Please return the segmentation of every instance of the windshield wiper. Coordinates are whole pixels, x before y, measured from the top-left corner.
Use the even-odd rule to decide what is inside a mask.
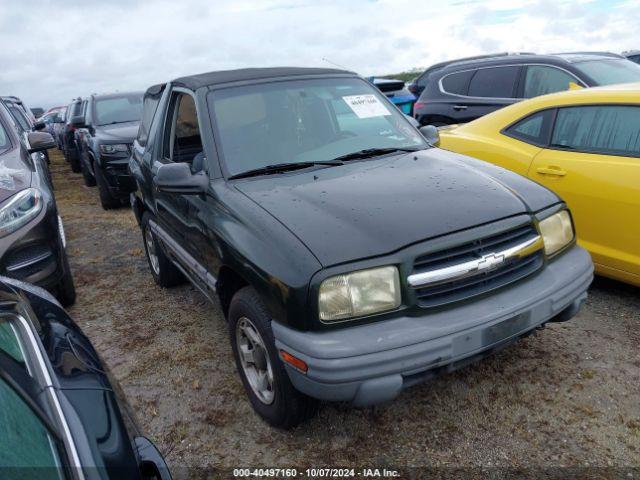
[[[253,169],[230,176],[229,179],[237,179],[250,177],[254,176],[265,175],[283,172],[296,170],[318,165],[338,166],[343,164],[343,162],[336,159],[332,160],[326,161],[293,162],[295,163],[284,163],[269,165]]]
[[[390,153],[401,152],[415,152],[421,150],[420,148],[409,148],[407,147],[403,148],[391,147],[389,148],[374,148],[366,149],[350,153],[336,157],[332,160],[337,161],[347,161],[351,160],[360,159],[370,158]]]

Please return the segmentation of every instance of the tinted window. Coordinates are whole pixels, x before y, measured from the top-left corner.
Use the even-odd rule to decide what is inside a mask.
[[[630,60],[636,63],[640,63],[640,55],[636,55],[628,57],[629,59]]]
[[[249,170],[276,164],[328,160],[347,154],[370,148],[426,148],[426,143],[400,112],[391,106],[383,95],[366,81],[354,78],[340,79],[290,81],[230,88],[216,91],[209,94],[211,108],[219,134],[226,166],[232,175]]]
[[[535,113],[529,116],[508,128],[505,132],[510,136],[532,144],[543,145],[548,143],[549,132],[553,113],[550,109],[545,111]]]
[[[18,475],[14,478],[43,479],[60,479],[64,477],[55,441],[38,417],[22,399],[4,380],[0,380],[0,432],[0,470],[4,470],[8,467],[13,467]]]
[[[82,109],[83,103],[81,102],[77,102],[72,105],[72,112],[73,112],[71,116],[75,116],[83,114],[82,113]]]
[[[115,96],[104,98],[96,98],[94,110],[96,125],[103,125],[139,121],[142,114],[142,94],[128,94],[130,95]]]
[[[574,64],[575,68],[586,74],[595,81],[597,85],[606,85],[623,83],[640,82],[640,65],[624,59],[612,60],[598,60],[581,62]]]
[[[523,97],[530,98],[551,93],[568,90],[570,82],[578,83],[577,79],[568,73],[557,68],[546,66],[528,66],[526,71]]]
[[[521,67],[512,66],[510,67],[496,67],[479,69],[472,78],[469,87],[468,95],[478,97],[507,98],[513,98],[516,81]]]
[[[442,80],[442,84],[444,91],[448,93],[462,95],[466,95],[469,87],[469,83],[471,78],[476,71],[468,71],[455,73],[445,76]]]
[[[586,106],[582,107],[570,107],[559,109],[552,138],[552,145],[581,151],[617,155],[625,155],[640,156],[640,107],[628,106]]]

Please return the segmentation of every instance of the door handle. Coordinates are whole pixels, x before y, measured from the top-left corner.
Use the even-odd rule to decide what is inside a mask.
[[[537,173],[545,175],[562,176],[564,176],[568,173],[558,167],[550,166],[548,167],[541,167],[536,169]]]
[[[468,107],[465,105],[455,105],[454,104],[453,109],[457,111],[462,111],[467,110]]]

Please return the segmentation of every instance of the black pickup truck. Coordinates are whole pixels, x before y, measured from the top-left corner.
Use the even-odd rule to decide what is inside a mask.
[[[129,166],[139,188],[130,199],[141,228],[151,273],[158,284],[167,287],[188,279],[211,300],[218,299],[228,320],[231,343],[239,373],[254,409],[270,424],[287,429],[311,413],[317,399],[373,404],[392,399],[404,388],[459,367],[509,344],[550,321],[566,321],[577,313],[594,274],[590,257],[575,241],[571,215],[560,198],[542,186],[496,166],[432,147],[415,127],[380,91],[354,73],[330,69],[272,68],[214,72],[185,77],[149,89],[145,95],[143,118]]]

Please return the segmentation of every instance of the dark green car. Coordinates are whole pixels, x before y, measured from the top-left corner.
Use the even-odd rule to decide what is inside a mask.
[[[131,201],[141,228],[151,272],[157,284],[168,287],[190,279],[210,300],[219,300],[226,315],[237,366],[252,406],[270,424],[287,428],[301,421],[312,411],[317,399],[373,404],[392,399],[404,388],[459,367],[511,343],[549,321],[567,321],[578,311],[594,273],[589,255],[576,245],[571,216],[562,200],[542,186],[496,166],[431,147],[411,122],[367,81],[350,72],[323,69],[273,68],[215,72],[181,78],[149,89],[145,95],[143,117],[129,167],[139,187]]]

